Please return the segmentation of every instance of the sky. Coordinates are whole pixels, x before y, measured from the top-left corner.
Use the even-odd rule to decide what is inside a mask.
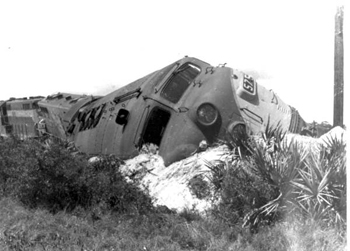
[[[304,119],[308,122],[316,121],[333,123],[334,47],[334,33],[336,6],[344,5],[343,1],[286,1],[184,0],[112,1],[66,0],[54,1],[48,0],[38,1],[0,0],[0,100],[5,100],[11,97],[45,96],[59,92],[79,94],[105,95],[133,81],[180,59],[186,55],[198,58],[215,66],[224,63],[229,67],[249,73],[268,89],[273,89],[283,101],[296,108]],[[347,6],[344,6],[344,41],[348,41],[347,22]],[[345,46],[345,65],[347,51]]]

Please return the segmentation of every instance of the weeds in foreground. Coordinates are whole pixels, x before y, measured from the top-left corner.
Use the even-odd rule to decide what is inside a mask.
[[[153,207],[152,200],[145,191],[139,190],[137,179],[127,183],[119,171],[120,161],[113,157],[108,157],[94,163],[89,163],[84,155],[73,156],[61,143],[45,145],[35,141],[20,142],[14,139],[0,142],[0,250],[244,250],[346,250],[346,240],[344,236],[345,226],[346,191],[345,146],[342,142],[331,142],[316,155],[308,154],[293,144],[287,146],[278,141],[267,138],[259,141],[248,141],[250,147],[243,151],[237,150],[233,162],[208,163],[212,173],[208,182],[203,182],[200,178],[192,183],[193,189],[201,189],[199,195],[203,197],[214,196],[215,207],[205,215],[189,210],[178,213]]]
[[[346,240],[339,235],[336,229],[329,227],[324,227],[312,220],[304,221],[297,217],[288,219],[284,222],[277,223],[273,226],[265,226],[257,233],[253,234],[240,226],[230,227],[221,221],[209,216],[205,217],[197,215],[192,211],[183,212],[182,215],[176,214],[153,213],[145,215],[139,215],[132,217],[128,215],[114,214],[106,214],[96,221],[91,221],[88,211],[81,212],[79,217],[63,211],[54,215],[45,210],[29,210],[9,198],[0,200],[0,250],[118,250],[198,250],[238,250],[242,251],[261,250],[289,250],[314,251],[323,250],[336,251],[345,250]]]

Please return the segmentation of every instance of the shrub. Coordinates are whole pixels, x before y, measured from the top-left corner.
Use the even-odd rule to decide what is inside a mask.
[[[117,158],[113,156],[100,157],[100,160],[86,167],[81,178],[81,181],[86,192],[87,201],[88,205],[95,205],[106,204],[108,209],[121,213],[126,213],[126,212],[138,214],[139,213],[143,214],[153,209],[151,196],[149,196],[146,188],[142,189],[139,186],[139,182],[136,178],[128,177],[130,181],[128,182],[119,169],[119,167],[122,162]]]
[[[148,196],[147,191],[142,191],[138,186],[137,180],[131,178],[131,182],[127,182],[125,178],[120,171],[119,167],[122,162],[118,158],[111,156],[99,156],[99,161],[92,163],[87,162],[88,156],[81,154],[73,156],[71,152],[67,150],[65,142],[58,141],[49,139],[43,142],[32,140],[20,141],[17,139],[13,138],[1,142],[0,165],[0,185],[2,197],[11,196],[16,198],[26,205],[33,208],[38,207],[43,207],[55,212],[62,210],[72,210],[79,206],[83,208],[95,208],[95,214],[99,214],[104,210],[112,210],[118,212],[144,213],[148,210],[152,210],[152,199]]]

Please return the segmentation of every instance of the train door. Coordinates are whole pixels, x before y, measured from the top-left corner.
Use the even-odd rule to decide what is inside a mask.
[[[144,144],[149,144],[151,143],[160,146],[163,136],[170,118],[171,113],[167,111],[158,107],[155,107],[151,112],[148,118],[145,126],[144,129],[141,140],[141,146]]]
[[[8,118],[6,106],[5,104],[2,108],[1,117],[1,121],[2,125],[8,125],[9,121],[8,122]]]

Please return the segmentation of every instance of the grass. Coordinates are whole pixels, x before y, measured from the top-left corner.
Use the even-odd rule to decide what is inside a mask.
[[[193,220],[187,221],[184,215],[172,214],[162,214],[142,216],[131,218],[127,216],[107,214],[97,221],[93,221],[87,212],[79,216],[69,213],[61,212],[54,215],[46,210],[30,210],[8,198],[0,200],[0,250],[7,250],[244,250],[321,250],[346,250],[346,240],[333,228],[324,228],[314,221],[303,222],[297,219],[292,218],[285,222],[265,227],[255,235],[245,229],[237,227],[235,228],[229,227],[221,222],[210,217],[197,217]]]
[[[241,142],[232,149],[233,161],[222,163],[207,163],[211,174],[192,180],[189,185],[196,195],[215,201],[215,206],[203,215],[189,209],[181,212],[176,212],[152,205],[153,200],[146,191],[138,188],[139,181],[129,177],[129,183],[121,174],[118,168],[121,162],[116,158],[109,156],[96,163],[89,163],[85,155],[72,155],[66,148],[64,142],[56,142],[49,145],[35,141],[21,141],[10,139],[0,142],[0,250],[168,250],[346,250],[346,171],[345,144],[332,139],[325,148],[315,155],[305,152],[294,144],[283,146],[278,130],[266,133],[261,142],[251,141]]]

